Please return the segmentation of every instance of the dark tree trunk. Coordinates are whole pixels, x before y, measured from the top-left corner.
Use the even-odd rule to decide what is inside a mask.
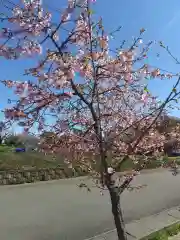
[[[117,187],[111,187],[113,188],[108,188],[109,190],[111,201],[112,208],[112,212],[114,219],[114,221],[118,237],[118,240],[127,240],[127,236],[126,234],[125,227],[123,219],[122,214],[120,203],[120,196],[116,188]]]

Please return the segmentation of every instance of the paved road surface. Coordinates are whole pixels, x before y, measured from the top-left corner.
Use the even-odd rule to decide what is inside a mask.
[[[0,187],[0,240],[83,240],[83,239],[113,228],[108,194],[101,196],[98,189],[93,188],[91,193],[79,189],[76,184],[81,180],[73,179],[75,180],[62,180],[54,182],[32,184],[28,185]],[[147,216],[151,214],[159,212],[165,208],[173,207],[180,204],[180,174],[175,177],[168,171],[148,173],[139,176],[134,180],[134,185],[147,184],[148,186],[142,189],[131,192],[124,192],[122,202],[126,222],[137,219],[143,216]]]

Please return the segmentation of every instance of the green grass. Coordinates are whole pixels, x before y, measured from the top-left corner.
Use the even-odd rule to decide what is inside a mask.
[[[3,152],[12,152],[14,148],[12,147],[11,147],[4,145],[0,145],[0,153]]]
[[[163,160],[161,161],[157,159],[154,159],[150,158],[147,162],[144,168],[147,169],[153,169],[158,168],[162,166],[163,163],[164,165],[165,166],[170,166],[172,162],[172,161],[176,160],[176,162],[179,166],[180,164],[180,157],[170,157],[164,156]],[[137,168],[142,164],[143,160],[142,161],[140,160],[138,165],[135,165],[131,159],[127,159],[122,165],[121,167],[121,171],[124,171],[133,169]]]
[[[22,152],[18,153],[14,152],[15,148],[4,145],[0,145],[0,171],[4,170],[19,169],[35,167],[36,168],[50,168],[60,166],[64,166],[64,163],[61,155],[54,157],[53,155],[49,154],[45,156],[44,154],[37,152]],[[117,170],[120,171],[126,171],[134,169],[134,168],[138,166],[134,164],[132,160],[128,159],[122,164],[121,169]],[[163,163],[159,161],[154,159],[149,159],[145,167],[147,169],[152,169],[160,167]],[[167,164],[166,165],[170,164],[172,160],[176,159],[177,158],[172,158],[164,157],[164,158],[163,162]],[[177,160],[177,163],[180,164],[180,160]],[[109,163],[111,164],[111,159],[109,159]],[[141,165],[142,161],[140,161]]]
[[[178,162],[180,162],[180,156],[176,157],[169,157],[167,158],[171,161],[176,160]]]
[[[131,159],[127,159],[122,165],[121,167],[121,171],[125,171],[137,168],[140,168],[140,164],[141,165],[143,161],[140,160],[138,165],[135,165]],[[154,159],[149,159],[146,164],[145,167],[147,169],[152,169],[160,167],[162,164],[162,162],[158,160]]]
[[[62,160],[61,156],[56,156],[56,160],[52,155],[47,155],[45,156],[44,154],[36,152],[22,152],[18,153],[11,151],[13,150],[12,148],[4,147],[4,150],[2,146],[0,148],[0,171],[7,170],[15,169],[32,168],[32,167],[39,168],[50,168],[60,166],[64,166],[63,159]]]
[[[178,223],[175,223],[158,231],[151,234],[139,240],[168,240],[168,238],[176,235],[180,232],[180,222],[176,222]]]

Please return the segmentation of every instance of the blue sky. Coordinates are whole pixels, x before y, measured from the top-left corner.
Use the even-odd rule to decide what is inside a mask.
[[[118,40],[128,40],[130,45],[132,40],[132,36],[137,36],[139,32],[139,29],[143,27],[147,30],[144,35],[144,42],[152,40],[160,41],[161,40],[168,46],[177,58],[180,57],[180,32],[179,28],[180,18],[180,1],[176,0],[168,1],[158,0],[152,0],[148,1],[138,0],[134,1],[130,0],[122,1],[124,0],[115,0],[111,1],[105,0],[97,0],[96,8],[96,12],[100,13],[104,20],[105,26],[109,29],[115,28],[115,26],[122,25],[123,27],[115,41],[114,45],[118,45]],[[180,72],[180,66],[175,63],[167,54],[163,49],[157,46],[154,46],[146,63],[166,69],[173,72]],[[150,80],[150,88],[154,94],[159,96],[161,98],[165,98],[170,90],[175,80]],[[160,57],[157,59],[157,53],[160,53]],[[174,114],[180,115],[180,113],[176,112]]]
[[[144,35],[144,41],[155,40],[161,40],[169,47],[176,57],[180,59],[180,31],[179,27],[180,19],[180,0],[148,0],[135,0],[137,1],[129,0],[98,0],[94,6],[95,16],[102,16],[106,30],[110,31],[121,25],[123,28],[118,34],[113,44],[114,46],[118,46],[122,40],[127,40],[130,44],[132,40],[132,36],[137,36],[140,28],[144,27],[146,31]],[[27,80],[28,78],[23,76],[24,69],[33,67],[36,59],[24,59],[16,61],[8,61],[1,58],[0,59],[1,79]],[[177,65],[163,50],[156,46],[152,50],[150,56],[146,62],[152,65],[174,72],[180,72],[180,65]],[[153,94],[157,95],[161,98],[165,98],[174,83],[174,80],[151,80],[150,84],[150,88]],[[42,0],[46,7],[50,6],[53,11],[55,20],[59,19],[59,14],[57,10],[61,9],[66,6],[66,0]],[[8,89],[0,85],[0,110],[7,106],[7,98],[13,98],[13,93]],[[160,56],[158,59],[155,55],[160,52]],[[174,114],[180,116],[179,112],[175,111]],[[0,117],[2,117],[1,113]]]

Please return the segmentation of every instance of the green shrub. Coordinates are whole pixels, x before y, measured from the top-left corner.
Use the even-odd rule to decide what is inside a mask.
[[[178,223],[177,225],[170,227],[166,229],[165,229],[169,236],[173,236],[178,234],[180,231],[180,226]]]
[[[169,237],[176,235],[180,232],[180,222],[173,224],[156,232],[153,233],[141,239],[142,240],[168,240]]]
[[[163,229],[161,232],[157,232],[153,233],[150,235],[142,239],[143,240],[168,240],[168,237],[165,231]]]

